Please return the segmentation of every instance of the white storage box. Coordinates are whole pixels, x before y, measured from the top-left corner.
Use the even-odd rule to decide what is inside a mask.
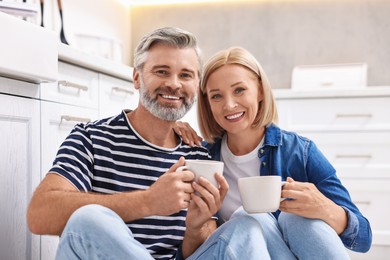
[[[331,88],[335,87],[340,88],[359,88],[367,86],[367,63],[349,63],[347,64],[339,64],[317,65],[296,66],[293,70],[292,75],[292,88],[296,89]]]

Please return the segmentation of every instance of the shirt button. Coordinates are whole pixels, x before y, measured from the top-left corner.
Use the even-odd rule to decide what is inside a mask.
[[[260,152],[262,155],[264,153],[264,149],[261,149]]]
[[[264,162],[262,164],[264,168],[266,166],[266,162]]]

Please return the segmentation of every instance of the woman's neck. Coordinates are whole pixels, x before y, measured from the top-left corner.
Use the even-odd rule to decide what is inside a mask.
[[[234,155],[238,156],[247,154],[254,150],[258,145],[263,138],[264,136],[265,131],[265,127],[264,126],[262,127],[256,127],[249,130],[251,131],[247,131],[239,133],[240,134],[227,133],[227,144],[230,150]]]

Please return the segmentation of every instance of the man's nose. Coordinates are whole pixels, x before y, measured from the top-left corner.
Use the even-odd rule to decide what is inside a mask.
[[[173,89],[177,89],[182,87],[182,83],[181,82],[179,76],[175,75],[171,75],[173,76],[169,77],[165,83],[166,86],[169,87]]]

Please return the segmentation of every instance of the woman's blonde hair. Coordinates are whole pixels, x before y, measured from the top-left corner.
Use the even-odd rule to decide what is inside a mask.
[[[258,79],[259,83],[259,90],[263,95],[263,100],[259,102],[259,108],[254,122],[252,127],[265,126],[271,123],[277,123],[278,117],[276,106],[276,104],[269,81],[263,69],[259,63],[250,52],[243,48],[239,47],[231,47],[231,48],[223,50],[217,53],[208,60],[204,66],[201,84],[198,95],[198,120],[201,133],[206,142],[213,143],[216,139],[221,138],[226,131],[217,123],[213,116],[207,95],[206,86],[210,75],[223,66],[229,64],[239,65],[254,73]]]

